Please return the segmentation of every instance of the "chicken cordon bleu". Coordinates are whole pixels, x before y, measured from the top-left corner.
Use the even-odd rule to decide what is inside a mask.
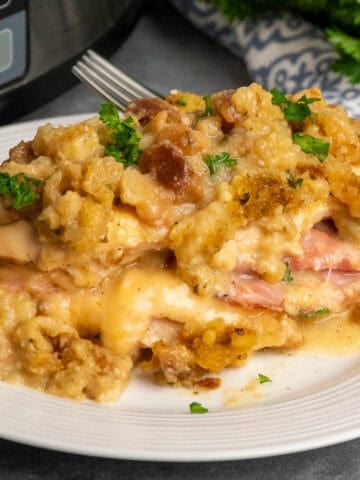
[[[275,88],[269,93],[256,84],[205,96],[173,90],[165,99],[151,98],[132,101],[122,117],[112,103],[103,104],[98,116],[71,126],[41,125],[32,141],[22,141],[12,148],[0,168],[0,378],[7,382],[24,384],[46,392],[75,399],[117,400],[135,365],[160,383],[203,389],[219,387],[221,369],[244,366],[254,352],[265,349],[292,349],[303,345],[302,321],[313,322],[344,312],[356,322],[359,315],[360,273],[360,121],[349,117],[341,106],[328,105],[316,87],[289,96]]]

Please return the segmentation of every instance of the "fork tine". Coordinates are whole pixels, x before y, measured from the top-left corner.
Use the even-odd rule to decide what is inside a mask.
[[[139,93],[134,91],[124,83],[121,83],[115,79],[109,72],[96,63],[92,62],[90,58],[84,58],[80,61],[80,65],[90,73],[91,72],[92,76],[105,85],[117,96],[128,102],[135,99],[140,97]]]
[[[122,102],[120,99],[116,98],[108,92],[108,90],[99,84],[98,80],[94,80],[91,76],[91,72],[84,72],[81,64],[77,64],[71,68],[76,77],[80,79],[82,83],[86,84],[86,85],[95,90],[95,91],[106,99],[112,102],[118,107],[121,112],[125,111],[126,106],[126,102]]]
[[[143,97],[153,97],[159,95],[144,87],[121,71],[95,52],[89,49],[73,67],[72,71],[81,81],[92,88],[108,100],[114,102],[121,111],[125,110],[128,103],[133,100]]]
[[[98,72],[86,65],[81,60],[73,67],[73,71],[76,76],[93,88],[99,93],[116,104],[120,108],[124,110],[129,102],[135,98],[135,97],[128,95],[121,90],[120,87],[109,80],[102,72]]]
[[[97,63],[102,66],[104,70],[108,72],[112,77],[113,75],[114,80],[118,80],[121,85],[126,85],[138,96],[136,98],[157,96],[154,92],[144,87],[126,74],[92,50],[90,48],[84,56],[84,60],[91,59],[94,66]]]

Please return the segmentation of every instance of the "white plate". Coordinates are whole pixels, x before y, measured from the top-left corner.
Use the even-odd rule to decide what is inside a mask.
[[[127,459],[173,461],[202,461],[242,459],[282,454],[320,447],[360,437],[360,355],[337,357],[296,352],[292,354],[261,353],[255,356],[245,368],[226,372],[223,376],[222,387],[216,391],[197,395],[188,390],[156,386],[136,372],[120,401],[114,405],[99,405],[92,403],[77,403],[49,396],[27,388],[8,385],[0,382],[0,437],[42,447],[77,453]],[[0,128],[0,158],[6,159],[8,149],[22,139],[31,139],[37,126],[48,121],[42,120]],[[197,400],[209,409],[209,413],[202,415],[190,415],[189,404]],[[55,124],[69,124],[85,117],[77,116],[50,119]],[[256,380],[258,372],[269,376],[273,382],[260,385]]]

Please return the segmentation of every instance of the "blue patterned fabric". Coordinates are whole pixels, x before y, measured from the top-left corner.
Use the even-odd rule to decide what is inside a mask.
[[[330,70],[330,65],[336,59],[337,54],[329,43],[320,29],[298,17],[285,12],[280,16],[267,15],[257,20],[249,19],[242,22],[236,22],[231,23],[213,7],[196,0],[171,0],[175,7],[195,25],[211,37],[229,49],[235,55],[243,58],[250,74],[254,81],[261,84],[265,89],[270,89],[275,86],[287,93],[291,93],[313,86],[319,86],[328,102],[342,104],[352,116],[360,117],[360,86],[351,84],[346,77]]]

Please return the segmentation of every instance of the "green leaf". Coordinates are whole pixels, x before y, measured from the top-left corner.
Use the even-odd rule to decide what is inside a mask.
[[[285,96],[279,89],[275,87],[276,88],[271,89],[270,92],[272,95],[272,103],[276,105],[280,105],[290,103]]]
[[[300,122],[305,120],[306,118],[311,116],[312,114],[310,107],[306,104],[305,103],[301,104],[295,103],[290,103],[284,107],[283,110],[284,115],[285,119],[291,122]]]
[[[284,115],[285,119],[290,122],[299,122],[304,121],[307,117],[311,117],[313,113],[308,105],[312,103],[320,100],[320,98],[309,98],[304,95],[298,100],[295,102],[288,100],[284,94],[277,88],[273,88],[270,92],[272,95],[272,103],[281,107]]]
[[[327,158],[330,144],[324,140],[308,135],[302,135],[296,132],[293,136],[293,140],[295,144],[299,145],[302,151],[308,154],[314,155],[318,158],[321,163]]]
[[[192,402],[189,406],[190,412],[193,414],[201,414],[208,413],[208,409],[207,408],[202,406],[201,403],[196,402]]]
[[[355,61],[360,62],[360,38],[356,38],[345,33],[339,30],[329,29],[325,29],[329,40],[336,49],[342,54],[344,54],[352,59],[357,60]]]
[[[207,116],[209,116],[213,114],[213,112],[211,100],[211,96],[209,95],[205,96],[203,96],[203,99],[205,103],[205,110],[204,114]]]
[[[315,97],[307,97],[304,95],[295,103],[300,104],[307,104],[305,105],[311,104],[315,102],[319,101],[322,99]]]
[[[299,177],[297,179],[291,174],[289,174],[287,179],[288,183],[289,186],[295,189],[301,186],[303,182],[303,178]]]
[[[272,382],[272,380],[267,376],[260,373],[259,372],[258,377],[260,384]]]
[[[360,62],[350,58],[344,56],[338,60],[333,63],[331,67],[332,70],[340,73],[345,75],[349,77],[349,81],[354,84],[360,83]]]
[[[185,106],[187,105],[187,101],[185,97],[183,96],[179,98],[176,101],[177,104],[181,106]]]
[[[311,17],[311,20],[321,25],[340,25],[356,32],[355,26],[360,24],[360,4],[358,0],[290,0],[286,2],[280,2],[277,0],[204,0],[214,5],[225,15],[232,20],[236,18],[242,20],[247,17],[255,17],[263,15],[270,11],[274,13],[287,11],[291,11],[301,15],[306,15],[307,18]]]
[[[117,162],[121,163],[125,163],[126,161],[121,150],[119,150],[117,145],[115,144],[110,143],[106,145],[105,148],[104,154],[107,156],[112,156]]]
[[[322,308],[313,312],[299,312],[298,315],[304,318],[311,318],[316,316],[320,316],[329,313],[330,311],[327,307],[323,307],[325,308]]]
[[[286,283],[290,283],[295,279],[292,277],[292,273],[289,265],[289,261],[288,263],[287,261],[283,263],[285,263],[286,269],[283,279]]]
[[[215,154],[210,154],[204,157],[204,162],[208,165],[211,175],[217,173],[218,169],[223,166],[233,166],[237,164],[237,160],[232,158],[230,158],[230,156],[228,152],[221,152],[223,153]]]
[[[4,193],[13,197],[12,206],[18,210],[31,205],[38,197],[38,193],[33,188],[41,184],[41,180],[27,176],[23,173],[19,173],[13,176],[12,176],[5,172],[0,174],[0,194],[4,195]]]
[[[340,58],[331,65],[332,70],[348,76],[351,83],[355,84],[360,82],[360,39],[347,34],[337,29],[325,29],[329,40],[335,48],[340,53]]]
[[[99,115],[101,121],[106,124],[109,129],[115,130],[117,126],[119,121],[118,110],[115,104],[111,102],[107,102],[109,103],[101,104],[100,108]]]
[[[137,163],[141,151],[139,146],[141,135],[135,126],[134,119],[130,116],[122,120],[119,117],[116,105],[109,101],[108,103],[102,104],[99,113],[100,120],[112,131],[111,136],[114,142],[108,143],[105,147],[105,154],[113,157],[118,162],[123,163],[126,168]]]
[[[348,76],[351,83],[360,83],[360,40],[359,28],[360,24],[360,0],[289,0],[283,3],[276,0],[204,0],[205,2],[213,5],[232,21],[236,19],[243,20],[248,17],[255,18],[270,12],[275,16],[287,11],[303,16],[319,26],[327,35],[329,40],[342,56],[331,68],[336,71]]]

